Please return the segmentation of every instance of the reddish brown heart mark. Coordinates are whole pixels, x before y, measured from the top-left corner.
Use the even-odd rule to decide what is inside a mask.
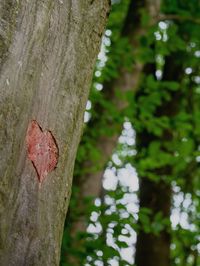
[[[51,132],[49,131],[43,131],[42,129],[37,122],[37,121],[34,120],[30,122],[30,123],[27,130],[26,141],[28,152],[28,158],[32,161],[33,165],[36,170],[39,181],[39,183],[41,183],[47,175],[50,172],[55,169],[56,166],[58,161],[58,147],[54,138]]]

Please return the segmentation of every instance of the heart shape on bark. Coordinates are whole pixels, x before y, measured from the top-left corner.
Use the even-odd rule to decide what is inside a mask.
[[[28,153],[28,157],[32,162],[35,169],[40,183],[44,180],[48,173],[55,169],[56,166],[58,161],[58,147],[54,138],[51,132],[49,131],[43,131],[42,129],[37,122],[38,121],[32,120],[34,121],[31,121],[28,127],[26,137],[26,141]]]

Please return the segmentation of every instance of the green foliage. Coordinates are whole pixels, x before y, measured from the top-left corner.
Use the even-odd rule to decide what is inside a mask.
[[[68,255],[78,258],[79,265],[94,265],[97,260],[101,261],[104,265],[110,265],[109,261],[114,258],[120,265],[131,265],[121,257],[121,250],[128,247],[126,237],[131,237],[131,231],[126,228],[130,226],[136,233],[142,232],[158,236],[164,231],[170,233],[172,238],[171,249],[171,265],[183,266],[191,266],[200,265],[199,249],[200,211],[200,205],[199,201],[200,191],[199,177],[200,173],[199,163],[200,159],[200,89],[199,64],[200,50],[199,21],[200,6],[199,1],[165,0],[162,6],[162,13],[167,17],[154,25],[149,25],[150,19],[148,14],[144,7],[139,11],[142,15],[141,24],[145,29],[145,33],[139,37],[139,47],[136,54],[132,47],[129,38],[121,35],[124,20],[127,12],[129,1],[124,0],[114,3],[108,25],[109,33],[105,34],[104,44],[107,60],[102,67],[100,58],[97,63],[95,72],[100,70],[100,75],[94,75],[90,98],[92,105],[91,109],[87,110],[91,117],[86,125],[79,149],[76,161],[74,178],[77,183],[73,188],[73,195],[70,204],[70,220],[65,227],[62,250],[61,265],[69,265]],[[170,209],[177,209],[187,217],[186,222],[187,226],[178,221],[176,225],[170,223],[170,217],[166,217],[165,213],[151,208],[142,207],[134,213],[129,213],[124,199],[126,195],[134,194],[118,182],[115,191],[104,191],[105,194],[99,205],[95,205],[92,196],[82,200],[84,208],[78,209],[80,188],[78,187],[81,180],[105,167],[102,152],[99,148],[98,140],[106,136],[111,137],[121,132],[124,121],[130,121],[136,133],[136,145],[119,142],[115,150],[120,162],[116,163],[110,159],[108,166],[117,176],[117,171],[129,163],[136,168],[140,180],[146,178],[157,185],[163,182],[173,188],[174,198],[176,194],[175,189],[179,188],[179,194],[186,198],[190,194],[191,202],[188,208],[183,207],[184,201],[177,207],[174,199]],[[125,72],[130,74],[135,63],[144,64],[144,68],[136,93],[129,91],[122,93],[119,86],[115,81]],[[97,233],[80,232],[72,238],[70,231],[73,224],[82,214],[89,224],[95,226],[99,225],[100,229]],[[127,102],[126,106],[120,110],[113,98]],[[108,235],[112,237],[113,245],[107,243]],[[96,220],[91,218],[93,212],[97,216]],[[110,90],[114,82],[115,91]],[[98,85],[104,88],[98,91]]]

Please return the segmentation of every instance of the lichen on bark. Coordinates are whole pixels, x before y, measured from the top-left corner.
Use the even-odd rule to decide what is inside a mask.
[[[17,15],[19,8],[20,4],[20,0],[19,1],[9,0],[3,0],[5,1],[1,1],[0,6],[0,64],[1,66],[8,54],[9,48],[12,42],[12,38],[14,33],[17,22]]]

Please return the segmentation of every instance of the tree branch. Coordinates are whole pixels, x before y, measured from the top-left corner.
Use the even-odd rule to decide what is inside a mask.
[[[200,24],[200,19],[198,18],[192,17],[182,16],[178,14],[160,14],[157,16],[157,20],[159,21],[174,20],[182,22],[184,21],[188,21],[198,24]]]

